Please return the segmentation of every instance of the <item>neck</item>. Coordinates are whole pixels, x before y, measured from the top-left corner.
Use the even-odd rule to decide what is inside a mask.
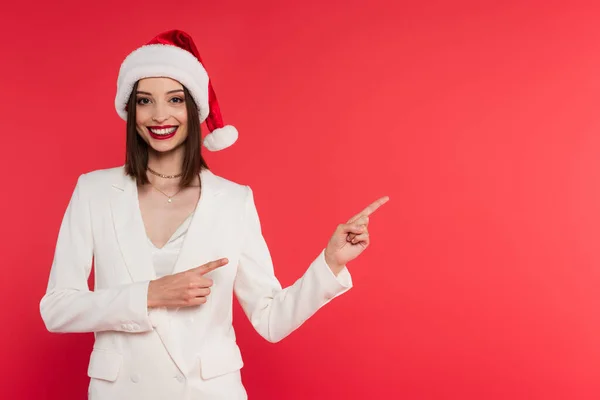
[[[149,151],[148,158],[148,167],[159,174],[168,175],[176,175],[181,173],[184,155],[183,146],[181,146],[169,152],[161,153],[153,151]]]

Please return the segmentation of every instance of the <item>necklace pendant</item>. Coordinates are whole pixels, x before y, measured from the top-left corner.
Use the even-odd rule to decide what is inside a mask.
[[[167,201],[169,202],[167,203],[171,203],[172,202],[172,198],[169,197]]]

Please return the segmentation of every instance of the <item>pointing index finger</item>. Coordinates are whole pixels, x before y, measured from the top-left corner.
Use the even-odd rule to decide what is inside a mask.
[[[372,214],[380,207],[388,201],[389,201],[389,196],[385,196],[378,199],[365,208],[365,209],[358,214],[353,217],[349,220],[349,224],[355,221],[364,216],[369,216]]]
[[[220,258],[222,259],[215,260],[202,265],[196,268],[195,267],[195,271],[199,272],[202,276],[216,269],[225,265],[229,262],[227,258]]]
[[[385,196],[381,198],[372,203],[363,210],[362,215],[370,216],[373,213],[380,207],[388,201],[389,201],[389,196]]]

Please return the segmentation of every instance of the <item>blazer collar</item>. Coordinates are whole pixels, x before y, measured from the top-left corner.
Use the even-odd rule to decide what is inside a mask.
[[[119,247],[132,280],[134,282],[156,279],[156,275],[147,241],[147,236],[139,205],[138,192],[135,180],[131,177],[126,175],[123,168],[123,172],[113,181],[110,200],[113,223],[115,230]],[[195,212],[173,271],[175,273],[194,267],[197,260],[203,260],[205,246],[197,246],[210,242],[210,227],[215,221],[214,214],[215,198],[223,192],[223,181],[209,170],[205,169],[200,172],[201,193]]]

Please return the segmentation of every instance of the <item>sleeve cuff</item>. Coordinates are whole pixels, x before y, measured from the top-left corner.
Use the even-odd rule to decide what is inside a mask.
[[[130,299],[131,321],[124,321],[121,326],[124,331],[133,332],[142,332],[151,331],[153,328],[150,318],[147,305],[148,291],[149,281],[145,281],[143,282],[137,282],[133,284],[130,290]]]
[[[337,276],[333,272],[325,261],[325,250],[323,249],[317,258],[313,263],[313,267],[318,275],[318,279],[325,290],[325,295],[327,299],[331,299],[340,295],[352,288],[353,284],[350,272],[348,271],[347,267],[344,267]]]

